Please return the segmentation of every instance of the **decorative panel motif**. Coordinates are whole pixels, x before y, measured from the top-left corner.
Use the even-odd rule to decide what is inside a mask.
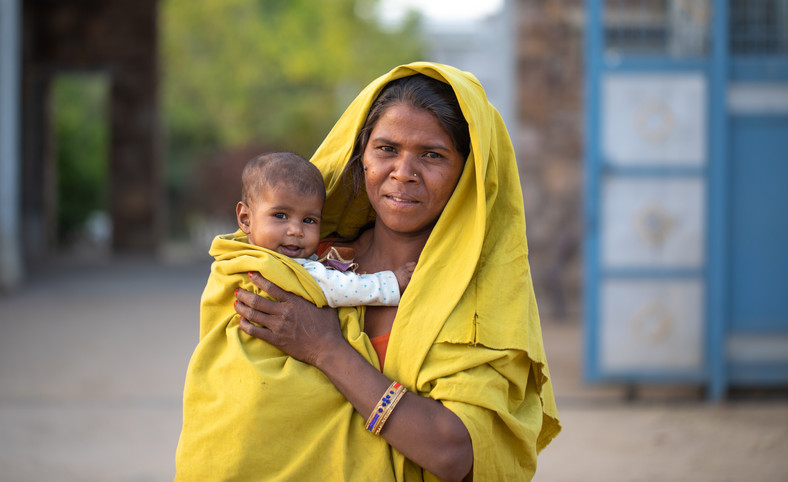
[[[664,73],[651,74],[608,74],[602,78],[602,150],[605,161],[615,165],[700,166],[706,161],[706,85],[702,75],[693,73],[673,74]]]
[[[699,280],[608,280],[602,285],[601,322],[599,336],[600,365],[610,373],[629,373],[633,370],[693,370],[701,368],[703,357],[703,287]]]
[[[705,189],[702,179],[624,178],[606,179],[603,188],[602,213],[602,266],[606,268],[647,267],[695,268],[704,264]]]

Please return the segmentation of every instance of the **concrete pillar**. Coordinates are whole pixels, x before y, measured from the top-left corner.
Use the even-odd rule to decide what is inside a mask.
[[[22,278],[23,268],[20,235],[21,228],[20,217],[20,144],[19,129],[20,119],[19,110],[21,66],[20,57],[20,29],[21,21],[19,0],[0,0],[0,290],[8,290],[18,285]]]

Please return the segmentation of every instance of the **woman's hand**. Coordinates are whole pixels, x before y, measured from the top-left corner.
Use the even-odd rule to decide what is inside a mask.
[[[235,311],[241,316],[240,323],[241,330],[250,335],[261,339],[273,345],[294,358],[316,367],[320,355],[327,352],[331,346],[344,342],[335,308],[319,308],[301,297],[285,291],[256,272],[248,274],[254,285],[268,293],[276,302],[242,289],[237,290],[236,297]]]

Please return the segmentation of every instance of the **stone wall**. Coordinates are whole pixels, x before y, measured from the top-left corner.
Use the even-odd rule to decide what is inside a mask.
[[[518,105],[517,114],[519,130],[515,136],[524,195],[532,273],[540,309],[544,319],[579,319],[582,281],[583,191],[583,55],[582,44],[584,12],[584,2],[580,0],[517,0],[517,59]]]

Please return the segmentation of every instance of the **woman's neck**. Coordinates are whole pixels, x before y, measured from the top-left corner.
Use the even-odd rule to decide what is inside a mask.
[[[376,226],[362,234],[356,243],[356,259],[362,272],[373,272],[385,270],[393,270],[409,262],[417,262],[429,236],[429,232],[416,235],[404,235],[390,231],[376,224]]]

